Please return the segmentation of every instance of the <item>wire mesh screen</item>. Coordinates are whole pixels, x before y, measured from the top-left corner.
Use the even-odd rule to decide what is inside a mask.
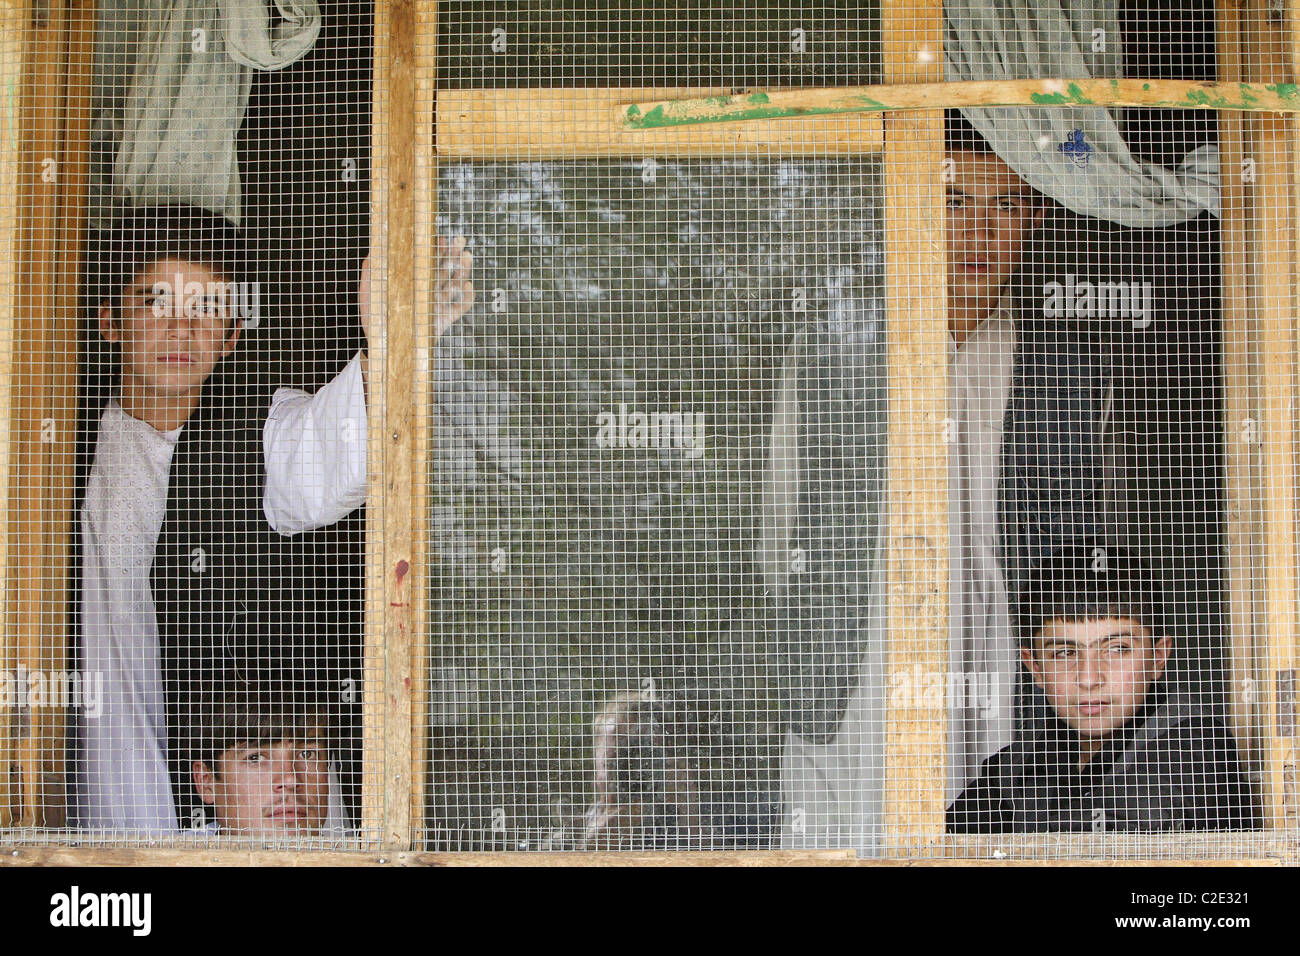
[[[441,574],[434,600],[447,610],[434,629],[434,758],[431,812],[440,825],[490,829],[490,813],[501,809],[520,831],[558,829],[555,840],[575,839],[595,785],[619,797],[659,801],[666,778],[677,776],[694,813],[725,818],[701,830],[708,845],[751,845],[773,814],[769,783],[784,699],[770,666],[774,617],[760,570],[761,497],[773,402],[788,341],[799,334],[801,355],[865,432],[844,435],[836,481],[855,514],[838,515],[836,534],[869,547],[881,473],[869,436],[884,411],[883,380],[873,373],[882,340],[879,168],[871,159],[645,159],[456,164],[439,169],[439,231],[468,236],[486,308],[442,340],[436,396],[445,426],[435,444],[433,546]],[[610,748],[592,777],[592,746]],[[605,729],[593,744],[593,719]]]
[[[1222,313],[1222,220],[1262,214],[1242,182],[1242,145],[1220,166],[1220,114],[1186,109],[948,111],[943,137],[910,143],[902,125],[890,159],[863,111],[838,126],[836,152],[809,131],[709,148],[705,125],[680,129],[679,150],[593,134],[614,107],[590,86],[626,86],[623,105],[703,96],[705,84],[838,85],[883,76],[874,40],[929,28],[901,12],[877,31],[876,11],[774,4],[743,12],[692,8],[675,34],[655,4],[443,6],[435,74],[441,90],[434,235],[465,237],[479,304],[436,341],[430,512],[431,598],[425,845],[435,849],[854,848],[868,854],[960,853],[974,835],[1061,834],[1017,849],[1029,855],[1166,856],[1193,852],[1138,836],[1179,831],[1259,831],[1268,816],[1267,736],[1252,709],[1263,649],[1230,624],[1256,560],[1228,512],[1229,487],[1254,454],[1231,442],[1224,401],[1255,407],[1245,366],[1255,331]],[[1217,75],[1213,9],[1189,6],[1005,4],[976,20],[973,5],[948,5],[948,78],[1141,77],[1210,81]],[[900,597],[898,566],[930,567],[936,554],[948,585],[940,617],[932,599]],[[945,261],[925,261],[924,207],[944,217]],[[1195,856],[1248,853],[1249,836],[1204,839]],[[943,319],[930,290],[946,281],[946,333],[924,338]],[[942,422],[908,383],[942,392]],[[1239,61],[1269,72],[1263,48],[1246,48]],[[947,532],[911,535],[921,510]],[[1003,75],[981,75],[981,55],[1003,56]],[[488,88],[472,113],[454,91]],[[1286,164],[1257,141],[1252,162]]]
[[[13,459],[7,612],[12,685],[5,823],[25,825],[19,836],[111,844],[191,844],[228,836],[332,846],[373,836],[360,818],[364,505],[367,486],[365,315],[358,324],[358,282],[368,250],[372,29],[370,4],[282,5],[105,0],[93,6],[33,6],[27,36],[23,113],[9,115],[28,171],[16,228],[21,237],[10,432]]]

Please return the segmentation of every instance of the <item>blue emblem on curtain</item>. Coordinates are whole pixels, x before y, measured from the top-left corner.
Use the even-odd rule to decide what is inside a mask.
[[[1081,168],[1086,167],[1093,149],[1084,139],[1085,134],[1083,130],[1075,128],[1063,143],[1058,145],[1057,149],[1067,157],[1077,166]]]

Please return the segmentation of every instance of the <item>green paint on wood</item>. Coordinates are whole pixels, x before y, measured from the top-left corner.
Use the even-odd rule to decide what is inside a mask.
[[[1083,105],[1094,105],[1094,101],[1083,93],[1081,88],[1076,83],[1071,83],[1068,88],[1068,92],[1075,103]]]
[[[881,111],[889,109],[889,105],[865,96],[855,95],[848,96],[841,102],[826,106],[815,107],[772,105],[770,97],[762,92],[738,97],[714,97],[657,104],[644,113],[636,106],[629,107],[625,114],[625,127],[636,129],[655,129],[712,123],[801,117],[847,113]]]
[[[644,113],[634,105],[626,110],[624,126],[631,129],[657,129],[722,122],[738,122],[848,113],[931,108],[928,104],[911,103],[904,105],[886,103],[861,93],[847,93],[823,106],[774,105],[767,93],[753,93],[740,96],[717,96],[657,104]],[[1180,98],[1144,103],[1146,107],[1266,110],[1285,110],[1300,106],[1300,85],[1289,83],[1258,85],[1239,83],[1234,91],[1228,84],[1199,87],[1188,91]],[[1073,106],[1105,107],[1077,83],[1072,81],[1062,92],[1029,92],[1027,98],[1011,97],[1008,101],[981,104],[991,106]],[[1108,84],[1118,95],[1121,83],[1113,78]],[[1150,91],[1150,83],[1142,83],[1142,90]]]

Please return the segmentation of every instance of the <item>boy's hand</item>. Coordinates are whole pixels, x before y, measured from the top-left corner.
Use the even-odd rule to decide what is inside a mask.
[[[475,299],[475,290],[471,280],[473,257],[466,250],[467,239],[463,236],[457,236],[449,241],[444,236],[437,237],[433,278],[433,315],[435,340],[469,310]]]
[[[465,250],[466,242],[465,236],[457,236],[449,241],[440,235],[436,241],[436,252],[433,277],[434,287],[433,315],[435,336],[438,337],[468,311],[475,300],[475,292],[471,277],[473,256]],[[368,343],[371,332],[371,261],[368,255],[362,265],[358,291],[359,317],[363,332]]]

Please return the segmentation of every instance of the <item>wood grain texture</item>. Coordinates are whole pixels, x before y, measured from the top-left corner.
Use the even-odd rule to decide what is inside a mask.
[[[884,171],[888,373],[889,377],[888,446],[889,547],[888,672],[945,673],[948,660],[948,547],[947,448],[941,436],[947,412],[945,206],[942,180],[943,111],[886,114]],[[945,803],[946,709],[918,696],[891,695],[886,702],[885,837],[887,847],[923,846],[943,838]],[[911,3],[900,0],[883,4],[885,81],[922,82],[942,75],[942,8],[940,2]]]
[[[1223,834],[1178,835],[1096,839],[1036,836],[952,839],[928,849],[926,858],[882,857],[858,858],[852,850],[648,852],[482,852],[446,853],[288,849],[268,850],[228,845],[173,848],[14,847],[0,844],[0,866],[199,866],[420,867],[721,866],[740,867],[815,866],[896,867],[903,866],[1063,866],[1130,867],[1199,865],[1217,867],[1294,865],[1297,859],[1295,842],[1275,837],[1243,841]]]
[[[437,93],[438,126],[436,147],[439,158],[495,159],[518,156],[531,158],[601,156],[708,156],[741,153],[748,155],[848,155],[880,152],[883,134],[880,116],[848,116],[696,126],[681,129],[639,130],[625,128],[621,118],[630,103],[652,91],[632,89],[511,89],[503,90],[444,90]],[[726,94],[724,89],[693,88],[675,91],[684,97]]]
[[[423,577],[421,557],[415,550],[413,489],[416,479],[413,459],[416,437],[414,379],[418,320],[414,304],[415,186],[415,0],[393,0],[389,4],[387,75],[387,113],[381,120],[388,126],[384,159],[388,163],[385,218],[388,222],[386,284],[384,387],[384,453],[385,598],[385,810],[384,845],[403,850],[412,845],[409,771],[412,763],[411,719],[412,659],[416,618],[414,611]]]
[[[1294,698],[1284,699],[1288,682],[1294,687],[1298,622],[1296,550],[1296,312],[1295,251],[1297,203],[1293,153],[1299,128],[1295,114],[1260,114],[1247,119],[1248,145],[1256,164],[1249,216],[1252,255],[1250,305],[1256,318],[1257,382],[1260,449],[1261,590],[1261,622],[1264,636],[1262,687],[1263,786],[1267,816],[1274,828],[1295,828],[1297,819]],[[1244,62],[1245,79],[1293,79],[1289,30],[1267,17],[1264,0],[1251,0],[1243,5],[1242,47],[1251,54]]]
[[[1283,726],[1286,714],[1294,714],[1294,696],[1286,701],[1287,675],[1295,675],[1297,622],[1296,525],[1295,424],[1296,382],[1296,336],[1293,235],[1295,226],[1294,189],[1291,166],[1297,131],[1295,117],[1256,118],[1258,130],[1257,154],[1264,158],[1257,168],[1259,197],[1256,207],[1258,258],[1255,265],[1259,327],[1262,463],[1264,543],[1264,622],[1267,639],[1267,664],[1263,692],[1267,701],[1265,783],[1271,822],[1277,828],[1295,827],[1297,821],[1295,724],[1293,715]]]
[[[387,392],[384,373],[387,303],[389,294],[388,235],[386,192],[390,170],[386,158],[388,126],[386,120],[388,113],[386,62],[390,13],[388,0],[376,0],[374,7],[374,34],[371,151],[370,240],[371,283],[370,300],[373,316],[367,344],[367,500],[365,542],[365,611],[363,631],[362,750],[361,806],[358,832],[382,838],[384,827],[385,751],[383,718],[386,703],[385,662],[387,573],[384,543],[384,400]]]
[[[10,624],[17,641],[14,664],[39,672],[63,671],[66,665],[67,629],[66,589],[76,437],[78,288],[86,193],[95,7],[93,0],[66,0],[49,5],[47,20],[28,28],[19,118],[18,239],[10,433],[12,461],[9,486]],[[59,707],[33,707],[20,717],[16,752],[19,822],[28,826],[60,826],[64,816],[63,778],[65,713]]]
[[[729,95],[702,93],[691,96],[680,94],[620,106],[617,121],[622,129],[663,132],[719,125],[760,123],[777,132],[781,123],[857,113],[864,114],[958,106],[1006,107],[1017,106],[1108,106],[1195,109],[1207,108],[1291,112],[1300,110],[1300,92],[1287,83],[1203,83],[1173,80],[1053,78],[991,81],[929,82],[920,80],[868,86],[789,90],[762,90]],[[915,44],[890,54],[915,70],[930,62],[919,60]]]
[[[415,146],[413,273],[414,360],[410,387],[413,423],[411,476],[412,525],[412,568],[409,595],[412,606],[411,685],[409,694],[411,747],[409,767],[409,825],[413,840],[423,831],[428,755],[429,608],[428,555],[428,482],[431,439],[432,375],[435,344],[431,334],[433,303],[432,299],[437,195],[434,151],[435,129],[437,6],[428,3],[415,5],[415,84],[412,139]]]
[[[23,109],[23,75],[25,27],[29,14],[27,0],[0,0],[0,95],[3,99],[4,114],[0,132],[0,489],[9,489],[10,470],[13,354],[18,310],[16,263],[20,248],[18,232],[20,149],[17,125]],[[13,776],[14,742],[12,720],[0,718],[0,828],[14,824],[13,802],[15,783]],[[0,674],[12,674],[17,659],[7,598],[0,605]],[[9,509],[0,507],[0,596],[8,596]]]
[[[414,132],[415,14],[413,0],[377,0],[375,7],[375,41],[371,217],[372,261],[372,304],[378,320],[371,330],[368,445],[367,610],[363,730],[362,833],[377,833],[383,846],[404,850],[411,844],[411,772],[412,760],[410,706],[414,614],[412,607],[418,591],[413,526],[414,395],[416,329],[413,299],[415,145]]]

